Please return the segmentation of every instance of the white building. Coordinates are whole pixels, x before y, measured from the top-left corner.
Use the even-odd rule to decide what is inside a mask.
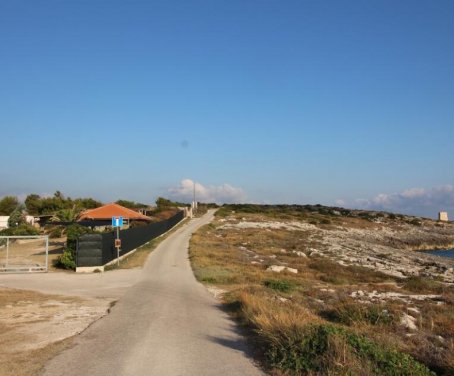
[[[0,216],[0,230],[3,229],[8,228],[8,222],[9,216]]]
[[[444,211],[440,212],[439,213],[439,221],[448,221],[448,213]]]
[[[10,227],[8,225],[9,216],[0,216],[0,230],[3,229]],[[35,224],[35,220],[34,216],[32,216],[26,215],[25,218],[26,223],[27,223],[33,226]]]

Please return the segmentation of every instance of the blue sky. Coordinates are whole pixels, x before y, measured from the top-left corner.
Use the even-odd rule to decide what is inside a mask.
[[[342,204],[346,206],[380,208],[432,216],[440,209],[454,210],[453,142],[454,138],[454,3],[450,1],[189,1],[8,1],[0,2],[0,94],[1,161],[0,194],[51,193],[58,189],[71,196],[92,196],[105,201],[123,198],[152,202],[159,194],[185,198],[188,178],[200,183],[201,197],[224,201]]]

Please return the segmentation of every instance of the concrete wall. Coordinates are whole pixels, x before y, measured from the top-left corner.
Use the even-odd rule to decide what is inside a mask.
[[[446,212],[439,212],[439,220],[442,221],[448,221],[448,213]]]

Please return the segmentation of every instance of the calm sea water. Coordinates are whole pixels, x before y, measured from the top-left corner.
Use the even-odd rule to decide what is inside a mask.
[[[454,258],[454,249],[449,249],[451,250],[439,250],[427,251],[424,253],[428,253],[430,254],[439,256],[443,257]]]

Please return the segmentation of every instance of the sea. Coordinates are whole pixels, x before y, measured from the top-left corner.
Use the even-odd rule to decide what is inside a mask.
[[[438,250],[426,251],[423,253],[427,253],[433,255],[439,256],[441,257],[454,258],[454,249],[451,249],[447,250]]]

